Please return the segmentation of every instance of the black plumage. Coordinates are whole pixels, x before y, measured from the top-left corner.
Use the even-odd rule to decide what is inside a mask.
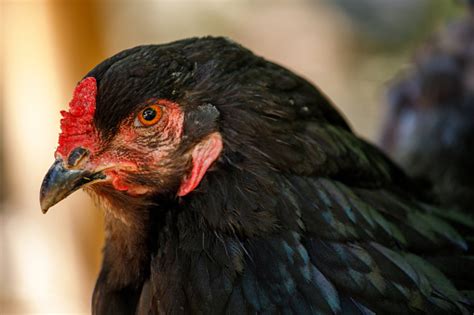
[[[474,161],[474,12],[474,7],[471,3],[469,13],[461,19],[452,22],[423,45],[416,53],[413,66],[394,80],[388,94],[386,116],[382,127],[380,141],[381,147],[411,175],[432,185],[434,194],[438,196],[442,206],[448,208],[455,208],[464,212],[474,218],[472,206],[474,202]]]
[[[133,173],[129,180],[159,187],[151,194],[139,197],[101,186],[100,182],[87,186],[87,190],[104,202],[107,235],[102,269],[94,291],[93,314],[374,314],[470,314],[474,308],[467,291],[474,289],[473,269],[459,268],[461,263],[473,263],[467,255],[468,244],[439,210],[428,205],[424,196],[399,169],[378,150],[353,134],[345,121],[322,94],[306,80],[279,66],[254,55],[250,51],[227,39],[207,37],[183,40],[164,45],[141,46],[123,52],[101,63],[85,77],[95,77],[98,85],[97,104],[94,121],[105,151],[115,137],[124,121],[150,98],[165,98],[179,105],[185,115],[181,143],[168,155],[166,167],[173,173],[166,177],[158,177],[157,173]],[[190,163],[185,152],[214,131],[222,135],[223,150],[196,189],[185,196],[176,197],[179,181],[189,171]],[[464,228],[474,230],[474,224],[467,222]],[[156,150],[163,150],[158,142]]]

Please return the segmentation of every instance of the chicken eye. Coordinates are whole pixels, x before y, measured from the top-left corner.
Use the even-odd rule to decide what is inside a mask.
[[[138,117],[139,125],[149,127],[147,126],[151,126],[155,124],[161,119],[162,115],[162,108],[158,105],[150,105],[141,111],[138,115]]]

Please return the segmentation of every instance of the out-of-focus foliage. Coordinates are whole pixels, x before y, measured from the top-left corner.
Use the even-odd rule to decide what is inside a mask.
[[[435,26],[442,21],[458,15],[462,9],[462,5],[456,1],[436,0],[362,0],[358,1],[348,0],[336,0],[327,2],[338,7],[346,14],[351,21],[361,39],[361,47],[383,51],[387,50],[398,51],[408,45],[430,34]]]

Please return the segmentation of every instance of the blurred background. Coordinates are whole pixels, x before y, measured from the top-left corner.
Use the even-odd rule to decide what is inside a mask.
[[[385,87],[394,76],[409,65],[414,49],[443,24],[464,14],[461,1],[433,0],[292,0],[283,1],[219,0],[195,1],[188,0],[164,1],[92,1],[0,0],[0,314],[24,314],[45,313],[88,314],[91,294],[100,265],[102,238],[102,214],[83,192],[77,192],[43,215],[40,210],[38,198],[42,177],[52,162],[59,129],[59,110],[66,108],[76,84],[88,70],[108,56],[135,45],[150,43],[162,43],[192,36],[215,35],[227,36],[243,44],[258,54],[287,67],[310,80],[323,90],[350,122],[357,133],[370,140],[375,138],[380,121]]]

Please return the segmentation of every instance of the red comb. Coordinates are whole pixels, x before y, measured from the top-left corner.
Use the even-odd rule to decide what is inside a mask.
[[[75,89],[73,97],[69,104],[69,111],[61,111],[62,118],[61,121],[61,132],[59,136],[59,145],[55,153],[67,158],[71,150],[79,146],[84,148],[93,149],[93,146],[96,142],[96,136],[95,129],[93,125],[93,121],[96,105],[97,86],[95,77],[87,77],[80,82]]]

